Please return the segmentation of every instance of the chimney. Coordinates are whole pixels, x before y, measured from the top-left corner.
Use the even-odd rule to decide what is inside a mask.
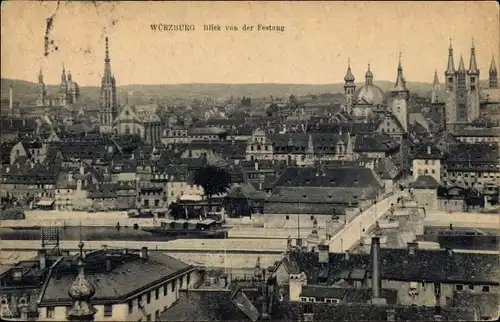
[[[408,250],[410,255],[414,255],[416,251],[417,248],[418,250],[418,243],[416,242],[411,242],[407,243]]]
[[[12,277],[14,281],[20,281],[22,279],[23,275],[23,267],[21,266],[17,266],[12,268]]]
[[[395,318],[395,310],[393,309],[389,309],[386,311],[387,317],[387,321],[393,321],[397,320]]]
[[[268,284],[267,282],[263,282],[261,287],[262,293],[262,304],[261,315],[261,319],[265,320],[269,318],[268,309],[268,300],[269,296],[268,291]]]
[[[453,249],[450,247],[445,247],[445,249],[448,253],[448,254],[450,257],[453,256]]]
[[[47,262],[46,254],[46,250],[44,249],[39,249],[37,253],[37,259],[39,263],[40,269],[45,269],[47,266],[46,260]]]
[[[327,244],[321,244],[319,245],[318,246],[318,262],[321,263],[329,263],[329,245]]]
[[[142,259],[147,260],[148,258],[148,248],[146,247],[142,247],[141,249],[140,256]]]
[[[256,160],[254,165],[255,169],[255,170],[259,170],[259,165],[257,160]]]
[[[80,166],[80,174],[83,175],[84,175],[84,167],[82,166]]]
[[[380,298],[381,281],[380,270],[380,237],[372,237],[371,250],[372,272],[371,276],[372,286],[372,299],[371,303],[376,304],[384,304],[384,299]]]
[[[451,230],[453,230],[453,225],[454,224],[450,223],[449,228]]]
[[[345,261],[349,261],[350,259],[350,255],[349,250],[346,250],[345,252],[344,259]]]
[[[69,182],[73,181],[73,174],[72,173],[68,173],[68,181],[71,181]]]
[[[427,154],[430,155],[431,153],[431,146],[427,146]]]
[[[9,110],[12,114],[13,106],[13,98],[12,85],[10,85],[9,88]]]
[[[106,257],[105,263],[106,267],[106,271],[108,271],[108,272],[112,270],[112,262],[110,257]]]
[[[107,245],[102,245],[102,250],[105,254],[107,251],[108,250]]]

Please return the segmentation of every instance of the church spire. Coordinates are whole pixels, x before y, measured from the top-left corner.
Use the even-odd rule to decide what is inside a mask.
[[[458,72],[460,73],[464,73],[466,72],[463,59],[463,57],[461,54],[459,65]]]
[[[66,78],[65,69],[64,62],[62,65],[61,83],[65,83],[66,82]]]
[[[470,60],[469,68],[468,73],[471,74],[475,75],[479,74],[479,71],[477,67],[476,57],[475,52],[474,39],[472,39],[471,53]]]
[[[112,77],[111,67],[109,54],[109,50],[108,37],[106,37],[105,40],[105,62],[104,75],[104,79],[106,82],[110,82]]]
[[[453,55],[453,49],[452,45],[451,38],[450,39],[449,51],[448,60],[447,69],[445,73],[447,75],[453,75],[455,72],[454,62]]]
[[[434,75],[433,86],[441,85],[440,84],[440,82],[439,82],[437,70],[436,69]]]
[[[403,70],[401,62],[401,52],[399,55],[399,60],[397,72],[397,76],[396,83],[392,91],[395,92],[408,92],[408,90],[406,87],[404,78],[403,74]]]
[[[86,278],[84,273],[83,250],[84,245],[81,240],[78,246],[80,250],[78,265],[78,275],[76,279],[69,289],[68,294],[73,301],[73,306],[68,310],[67,317],[69,321],[93,321],[96,310],[90,302],[89,302],[95,293],[95,288]]]
[[[346,75],[345,75],[344,79],[346,83],[350,82],[354,82],[355,80],[355,78],[351,71],[350,61],[350,57],[348,60],[348,67]]]
[[[38,78],[38,82],[39,84],[43,84],[43,74],[41,66],[40,68]]]
[[[494,57],[492,54],[492,56],[489,71],[489,88],[497,88],[498,86],[497,70]]]

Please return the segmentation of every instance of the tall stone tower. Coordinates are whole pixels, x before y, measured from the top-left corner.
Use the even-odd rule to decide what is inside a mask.
[[[470,57],[469,68],[467,72],[468,102],[467,118],[467,122],[471,122],[475,120],[479,117],[480,113],[480,105],[479,100],[480,96],[479,94],[480,90],[479,81],[480,76],[480,72],[477,66],[475,51],[474,40],[472,42]]]
[[[453,53],[453,49],[450,37],[450,42],[449,49],[447,68],[445,72],[445,77],[446,81],[445,82],[446,90],[447,92],[451,92],[454,90],[456,81],[455,76],[455,72]]]
[[[432,94],[431,99],[431,103],[436,103],[438,100],[437,94],[440,89],[440,82],[439,82],[437,70],[435,70],[433,84]]]
[[[492,57],[489,70],[489,88],[493,88],[494,89],[498,88],[497,68],[496,68],[494,56],[492,56]]]
[[[355,78],[351,71],[350,63],[350,59],[348,59],[348,67],[347,72],[344,78],[345,84],[344,83],[345,95],[345,104],[346,110],[348,114],[351,114],[352,110],[354,93],[355,93],[356,86],[354,82]]]
[[[106,36],[105,61],[104,74],[101,80],[101,85],[99,105],[100,123],[100,131],[106,133],[112,132],[113,121],[117,117],[118,113],[118,106],[116,96],[116,84],[114,76],[111,71],[111,67],[109,55],[108,38]]]
[[[456,123],[463,123],[467,122],[467,113],[468,99],[467,72],[464,65],[463,57],[461,55],[458,69],[456,72],[456,87],[455,91],[456,101]]]
[[[403,69],[401,63],[401,56],[400,54],[398,67],[397,72],[397,77],[396,82],[394,87],[391,91],[391,111],[393,115],[397,118],[403,127],[405,132],[409,131],[408,130],[408,107],[409,91],[406,86],[406,82],[403,75]]]
[[[38,93],[37,101],[36,103],[37,107],[41,107],[46,105],[46,98],[47,94],[45,85],[44,83],[42,69],[40,68],[38,79],[37,89]]]

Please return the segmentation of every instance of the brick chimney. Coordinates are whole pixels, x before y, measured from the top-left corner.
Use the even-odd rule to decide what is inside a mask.
[[[372,270],[371,274],[372,290],[372,295],[371,304],[386,304],[386,300],[380,296],[381,285],[380,266],[380,237],[372,237],[371,250],[371,258]]]
[[[44,249],[39,249],[37,253],[37,259],[39,263],[40,269],[45,269],[47,266],[47,261],[46,250]]]
[[[148,258],[148,248],[146,247],[142,247],[141,249],[140,256],[142,259],[147,260]]]
[[[329,263],[329,245],[327,244],[321,244],[319,245],[318,246],[318,262],[321,263]]]
[[[408,243],[407,244],[408,250],[410,255],[414,255],[416,251],[418,248],[418,243],[414,242],[410,242]]]

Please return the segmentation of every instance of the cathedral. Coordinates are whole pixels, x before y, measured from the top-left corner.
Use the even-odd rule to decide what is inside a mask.
[[[64,65],[61,76],[61,82],[59,86],[59,90],[57,95],[53,96],[48,95],[43,79],[42,69],[40,69],[37,86],[38,88],[38,97],[36,103],[36,107],[67,107],[75,103],[79,97],[80,93],[79,87],[77,83],[72,80],[71,72],[68,71],[68,73],[66,76]]]
[[[407,89],[400,57],[396,76],[396,81],[394,86],[386,96],[382,89],[374,84],[374,76],[369,64],[365,77],[365,84],[356,90],[355,78],[351,70],[350,61],[348,63],[347,73],[344,78],[345,83],[344,86],[344,109],[347,114],[356,119],[366,122],[371,122],[377,120],[385,120],[381,125],[380,131],[399,138],[403,137],[408,130],[408,110],[409,90]]]
[[[99,114],[100,132],[107,133],[113,133],[113,123],[115,119],[118,115],[118,107],[116,91],[116,84],[114,76],[111,71],[111,67],[109,54],[108,41],[108,37],[106,37],[105,54],[105,61],[104,74],[101,80],[101,85],[99,103]]]

